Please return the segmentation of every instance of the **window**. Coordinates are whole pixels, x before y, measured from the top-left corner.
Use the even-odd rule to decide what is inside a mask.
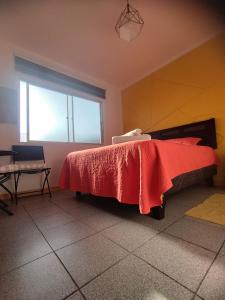
[[[79,97],[37,86],[24,81],[20,81],[20,138],[21,142],[34,141],[74,142],[83,143],[90,143],[101,144],[101,103]]]

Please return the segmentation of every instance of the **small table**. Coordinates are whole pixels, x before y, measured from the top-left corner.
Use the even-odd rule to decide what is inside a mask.
[[[0,173],[0,187],[2,187],[10,196],[12,203],[13,201],[13,193],[3,184],[6,182],[11,179],[11,174],[12,176],[13,172],[2,172],[4,173]],[[7,213],[7,214],[12,216],[13,214],[8,208],[8,203],[7,205],[4,201],[0,200],[0,209]],[[4,150],[0,150],[0,156],[11,156],[15,154],[15,152],[14,151]]]

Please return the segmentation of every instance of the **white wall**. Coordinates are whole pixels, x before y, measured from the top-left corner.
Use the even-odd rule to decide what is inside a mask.
[[[31,60],[72,76],[79,79],[106,89],[106,98],[103,102],[103,115],[104,137],[104,145],[107,145],[111,143],[111,137],[122,133],[121,95],[121,91],[118,89],[101,82],[99,82],[94,79],[70,69],[68,67],[60,65],[50,59],[41,57],[35,53],[31,53],[25,49],[20,49],[16,46],[0,40],[0,86],[15,89],[19,88],[17,82],[18,78],[14,68],[14,55],[20,55]],[[58,181],[62,164],[66,155],[70,152],[87,148],[96,147],[96,145],[91,145],[67,143],[44,142],[42,143],[39,142],[35,144],[44,146],[45,155],[47,163],[52,169],[50,180],[50,185],[54,187],[58,185]],[[6,124],[0,123],[0,149],[10,149],[12,144],[19,144],[19,124]],[[23,179],[21,185],[23,190],[29,190],[37,187],[37,178],[31,176],[28,178]],[[6,160],[0,157],[0,165]]]

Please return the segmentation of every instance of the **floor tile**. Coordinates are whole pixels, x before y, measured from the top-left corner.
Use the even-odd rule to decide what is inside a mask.
[[[9,226],[1,226],[0,224],[0,245],[6,244],[7,243],[11,241],[19,240],[19,239],[27,236],[37,232],[38,231],[36,226],[31,220],[27,221],[28,220],[24,221],[21,221],[17,223],[12,224]],[[17,217],[12,217],[15,218]]]
[[[222,191],[224,194],[224,190],[213,188],[215,187],[208,187],[204,185],[196,185],[198,186],[193,186],[185,189],[173,195],[169,196],[168,206],[173,205],[180,207],[187,210],[201,203],[216,192]]]
[[[134,300],[147,299],[165,299],[178,300],[192,299],[193,295],[192,293],[169,278],[145,263],[136,257],[130,256],[117,264],[84,287],[82,290],[87,300],[101,299],[102,300],[119,300],[130,299]]]
[[[198,294],[206,300],[220,300],[225,299],[225,257],[223,256],[219,256],[213,264],[209,271],[200,288],[198,292]]]
[[[51,249],[41,234],[37,229],[33,229],[25,234],[18,234],[18,236],[13,236],[6,239],[1,243],[0,252],[0,275],[24,264],[32,261],[51,252]]]
[[[72,216],[62,211],[61,212],[56,214],[41,218],[38,218],[35,222],[40,230],[43,231],[68,223],[73,221],[74,220]]]
[[[87,225],[77,221],[78,222],[73,222],[60,226],[55,227],[45,231],[44,234],[46,238],[52,247],[52,248],[56,250],[72,243],[79,240],[87,237],[95,233],[95,230],[90,227]]]
[[[31,209],[27,209],[28,212],[34,220],[38,220],[36,219],[47,217],[52,215],[61,213],[63,211],[55,205],[51,203],[50,203],[45,206],[37,208],[36,207]]]
[[[107,212],[99,211],[99,212],[85,218],[82,218],[81,221],[85,222],[85,223],[94,228],[97,230],[102,230],[106,228],[114,225],[123,221],[123,218],[121,218],[113,214]]]
[[[5,240],[11,239],[15,237],[16,239],[17,237],[25,235],[36,228],[35,224],[34,224],[30,218],[24,219],[20,219],[16,215],[7,217],[10,218],[1,224],[0,225],[0,244]]]
[[[72,207],[64,207],[63,210],[67,213],[71,215],[75,220],[79,220],[84,219],[94,214],[95,214],[99,213],[99,209],[98,209],[93,206],[85,204],[82,205],[77,207],[78,206]]]
[[[121,248],[99,234],[97,234],[74,244],[57,251],[57,253],[64,264],[79,286],[83,285],[99,274],[112,265],[127,254],[127,252]]]
[[[159,232],[153,229],[152,229],[148,226],[146,226],[142,224],[137,223],[132,220],[128,220],[130,221],[125,221],[107,229],[102,232],[103,235],[114,241],[126,249],[130,251],[134,250],[148,240],[158,233]]]
[[[28,299],[37,300],[43,299],[50,300],[48,299],[60,300],[71,293],[77,289],[77,288],[71,279],[54,254],[50,254],[48,255],[0,277],[0,299],[9,300]]]
[[[204,185],[201,185],[197,186],[193,186],[182,190],[172,195],[167,196],[166,199],[166,215],[174,214],[175,213],[181,216],[188,210],[194,207],[203,202],[217,191],[221,191],[221,189],[217,189],[213,187],[208,187]]]
[[[10,216],[0,211],[0,228],[11,226],[15,227],[16,226],[20,223],[28,222],[32,222],[32,220],[23,207],[21,206],[20,206],[13,205],[9,207],[10,209],[14,214],[13,216]]]
[[[194,291],[196,290],[200,282],[204,276],[208,268],[216,255],[212,252],[204,249],[181,240],[166,234],[159,234],[148,242],[143,246],[135,251],[135,254],[142,258],[157,268],[187,287]]]
[[[200,220],[188,217],[185,217],[175,223],[166,230],[166,232],[190,242],[194,243],[198,245],[213,251],[217,252],[220,248],[225,239],[225,227],[217,225],[212,223],[201,221]]]
[[[26,210],[30,210],[35,209],[42,208],[44,207],[53,204],[49,201],[52,199],[48,196],[45,195],[41,196],[43,195],[39,196],[27,197],[19,199],[18,200],[18,204],[23,206]]]
[[[225,255],[225,244],[224,244],[220,252],[220,254]]]
[[[120,203],[114,199],[84,195],[81,200],[75,199],[74,193],[67,191],[61,191],[54,193],[52,199],[47,195],[19,199],[18,206],[12,204],[11,208],[15,213],[12,218],[0,212],[0,299],[63,299],[80,300],[84,299],[78,289],[51,250],[48,244],[37,228],[37,224],[60,257],[72,276],[76,279],[80,286],[85,283],[82,289],[86,294],[87,299],[117,299],[193,299],[193,294],[175,281],[177,281],[195,291],[203,276],[213,260],[213,253],[202,248],[207,248],[213,251],[217,251],[221,245],[224,237],[223,227],[214,224],[183,216],[186,211],[202,202],[214,193],[225,193],[224,190],[200,186],[189,188],[166,198],[166,217],[159,221],[139,213],[137,206],[125,205]],[[194,297],[195,300],[206,299],[224,299],[225,255],[225,244],[218,257],[203,282],[199,291],[200,295]],[[136,252],[134,256],[130,255],[126,258],[127,253],[123,248]],[[143,259],[135,257],[136,253]],[[168,273],[167,277],[162,272]],[[162,234],[163,229],[167,232]],[[159,268],[161,272],[154,268]]]
[[[66,193],[65,195],[65,192],[58,192],[54,194],[51,200],[51,202],[62,208],[70,208],[81,206],[83,204],[82,201],[77,200],[74,196],[74,193]]]
[[[77,202],[72,198],[70,199],[62,199],[52,202],[64,211],[68,211],[73,210],[76,208],[80,207],[84,205],[85,204]]]
[[[78,291],[74,293],[74,294],[67,298],[69,300],[84,300],[84,299],[80,292]]]
[[[148,215],[143,215],[139,214],[135,217],[131,219],[137,223],[145,225],[143,226],[148,226],[153,230],[161,231],[166,229],[168,226],[172,224],[180,218],[183,216],[179,213],[175,214],[177,213],[169,214],[167,211],[164,219],[160,220],[153,219],[153,218]]]

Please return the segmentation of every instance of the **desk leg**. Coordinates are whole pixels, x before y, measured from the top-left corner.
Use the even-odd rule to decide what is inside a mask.
[[[20,175],[20,173],[14,173],[14,180],[15,194],[15,198],[16,206],[18,203],[17,191],[18,189],[18,183]]]

